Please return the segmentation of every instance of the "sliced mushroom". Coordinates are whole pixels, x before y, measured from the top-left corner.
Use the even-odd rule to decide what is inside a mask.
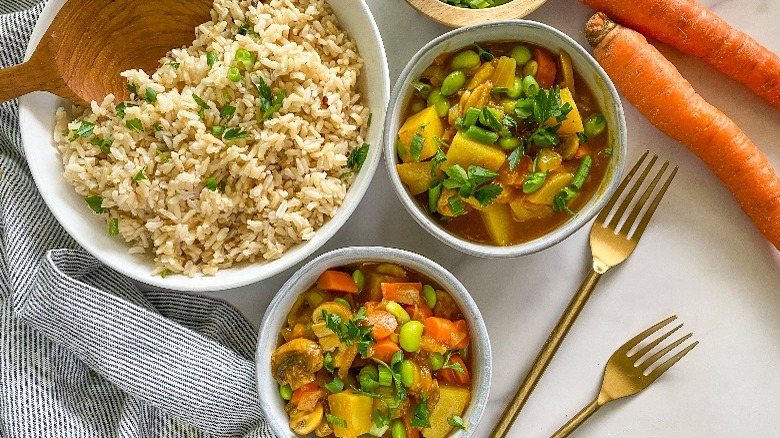
[[[326,421],[321,421],[319,425],[316,429],[314,434],[318,437],[325,437],[329,436],[334,433],[333,429],[330,424]]]
[[[307,435],[313,432],[321,423],[324,415],[324,411],[322,403],[318,403],[313,410],[308,412],[297,409],[293,409],[290,413],[290,428],[298,435]]]
[[[272,372],[277,381],[281,384],[289,384],[294,390],[314,380],[315,378],[314,374],[322,368],[324,359],[321,347],[316,342],[303,338],[299,338],[288,342],[277,348],[272,355],[271,360]]]
[[[323,311],[324,311],[328,314],[338,315],[342,321],[347,321],[351,320],[353,316],[351,310],[345,306],[339,303],[333,301],[329,301],[318,306],[312,313],[312,320],[314,324],[324,320]]]

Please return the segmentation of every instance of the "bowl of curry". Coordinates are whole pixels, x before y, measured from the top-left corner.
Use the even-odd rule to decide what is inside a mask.
[[[322,255],[299,270],[282,288],[271,303],[261,326],[256,362],[261,405],[277,436],[308,436],[350,438],[370,436],[391,438],[410,437],[438,438],[471,436],[484,410],[489,391],[491,372],[490,346],[485,325],[475,303],[454,276],[433,261],[403,250],[379,247],[358,247],[336,250]]]
[[[572,39],[547,25],[530,21],[517,20],[490,23],[455,30],[434,40],[419,51],[402,72],[393,92],[385,127],[385,158],[391,181],[400,201],[421,226],[445,243],[465,253],[485,257],[513,257],[540,251],[565,239],[595,216],[617,187],[626,152],[626,128],[621,103],[614,85],[592,57]]]

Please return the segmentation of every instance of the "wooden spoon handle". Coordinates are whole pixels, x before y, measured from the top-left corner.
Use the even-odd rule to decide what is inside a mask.
[[[0,103],[4,102],[34,91],[46,90],[49,77],[46,73],[45,69],[42,70],[38,64],[31,60],[21,64],[9,67],[4,69],[0,69]]]

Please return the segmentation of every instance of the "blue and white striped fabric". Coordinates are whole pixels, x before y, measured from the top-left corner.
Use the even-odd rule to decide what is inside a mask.
[[[18,109],[16,101],[0,104],[0,437],[189,437],[226,436],[273,437],[257,403],[253,358],[256,339],[254,330],[238,311],[220,300],[175,293],[139,291],[132,282],[106,267],[78,247],[51,215],[36,189],[24,159],[18,127]],[[0,68],[20,63],[28,40],[43,5],[39,4],[22,11],[0,15]],[[6,12],[28,7],[30,0],[0,0],[0,11]]]

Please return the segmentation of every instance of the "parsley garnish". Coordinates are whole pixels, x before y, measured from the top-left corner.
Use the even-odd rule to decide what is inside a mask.
[[[216,191],[217,189],[217,182],[215,178],[211,177],[207,177],[205,180],[205,184],[207,189],[212,191]]]
[[[159,132],[159,131],[163,130],[163,126],[160,124],[154,124],[152,127],[152,128],[155,132]]]
[[[236,127],[228,130],[223,134],[223,139],[228,141],[233,140],[241,139],[249,137],[249,134],[240,127]]]
[[[85,198],[86,202],[89,206],[95,213],[100,214],[106,210],[102,207],[102,203],[103,199],[102,196],[96,195]]]
[[[351,169],[356,173],[360,171],[367,157],[369,150],[370,146],[368,143],[364,143],[363,145],[349,152],[347,163],[347,167]]]
[[[464,421],[460,416],[456,415],[454,415],[448,419],[448,424],[451,426],[465,431],[467,429],[466,425]]]
[[[374,423],[377,429],[381,429],[386,426],[390,423],[391,418],[389,410],[386,414],[380,409],[376,408],[373,412],[372,415]]]
[[[239,28],[237,32],[240,35],[245,35],[249,34],[250,35],[255,36],[259,35],[252,28],[253,26],[251,22],[248,17],[247,17],[243,23]]]
[[[327,421],[332,424],[340,427],[345,428],[347,427],[347,423],[345,420],[335,416],[329,413],[326,413],[325,416]]]
[[[178,69],[180,67],[180,63],[178,62],[169,62],[164,65],[168,65],[174,68],[174,69]]]
[[[126,87],[127,90],[131,92],[131,98],[135,100],[138,94],[137,85],[133,83],[129,83]]]
[[[287,92],[286,90],[280,90],[275,97],[269,85],[264,81],[262,77],[258,76],[259,83],[255,84],[259,95],[259,101],[260,107],[263,112],[263,114],[259,121],[262,122],[268,120],[273,114],[281,109],[283,101],[286,96]]]
[[[568,114],[572,109],[570,103],[561,101],[559,87],[555,86],[549,90],[541,89],[533,98],[519,99],[515,109],[515,115],[527,123],[536,125],[536,129],[524,141],[523,147],[515,149],[509,156],[509,167],[512,171],[519,163],[525,150],[532,143],[540,147],[554,147],[561,141],[557,133],[562,121],[566,119]],[[554,120],[554,124],[544,124],[550,120]]]
[[[365,307],[361,307],[350,321],[342,321],[338,315],[330,314],[324,310],[322,315],[327,327],[336,334],[341,342],[348,346],[357,345],[357,352],[363,356],[367,356],[368,352],[368,347],[376,341],[371,333],[372,325],[359,325],[356,323],[368,321]]]
[[[103,139],[99,137],[95,136],[90,141],[91,144],[98,146],[103,153],[108,154],[110,153],[110,148],[113,143],[111,139]]]
[[[448,147],[450,146],[444,142],[440,139],[435,136],[433,138],[434,142],[437,146],[437,150],[431,160],[431,176],[436,176],[436,170],[439,165],[446,161],[446,155],[441,148],[441,145]]]
[[[477,50],[480,57],[481,58],[485,61],[491,61],[496,58],[495,57],[494,55],[489,52],[488,52],[483,49],[476,43],[473,43],[474,46]]]
[[[143,132],[143,125],[140,119],[138,118],[134,118],[126,121],[126,126],[132,131]]]
[[[199,118],[203,118],[205,114],[205,110],[211,109],[211,106],[206,102],[194,93],[193,92],[192,96],[197,105],[200,107],[199,114]]]
[[[148,179],[146,175],[144,174],[145,168],[145,166],[144,166],[136,173],[134,177],[133,176],[134,181],[139,181],[146,180]]]
[[[235,113],[236,109],[236,107],[230,105],[226,105],[221,108],[220,112],[220,116],[223,117],[230,117]]]
[[[335,368],[333,364],[333,357],[331,353],[327,352],[324,357],[323,363],[323,367],[332,374],[334,372]]]
[[[448,189],[454,189],[458,191],[458,195],[463,198],[467,198],[474,196],[482,206],[487,206],[491,204],[495,198],[501,194],[503,190],[501,186],[497,184],[482,185],[498,177],[498,173],[482,167],[473,165],[469,166],[468,171],[464,170],[461,166],[456,164],[444,170],[448,178],[443,181],[443,186]],[[450,206],[453,211],[453,216],[457,216],[465,212],[462,204],[457,197],[452,197],[449,201]]]
[[[149,103],[152,103],[157,101],[157,93],[154,89],[150,88],[147,88],[145,92],[145,96],[144,100]]]
[[[429,414],[427,406],[427,399],[425,394],[423,391],[421,400],[419,404],[414,408],[413,413],[413,417],[410,422],[412,427],[423,428],[430,428],[431,426],[429,419]]]
[[[69,141],[73,141],[80,137],[86,138],[92,135],[94,131],[95,124],[87,121],[81,121],[80,125],[77,129],[72,131],[72,135],[69,139]]]
[[[451,369],[456,372],[460,374],[465,374],[465,371],[459,363],[450,361],[453,354],[457,353],[457,349],[446,353],[444,357],[445,361],[441,368],[442,369]]]
[[[117,115],[120,119],[124,119],[125,115],[125,109],[131,107],[136,107],[139,105],[129,102],[122,102],[115,106],[115,111]]]
[[[169,161],[170,158],[166,152],[161,150],[160,148],[156,148],[156,153],[161,159],[164,163]]]

